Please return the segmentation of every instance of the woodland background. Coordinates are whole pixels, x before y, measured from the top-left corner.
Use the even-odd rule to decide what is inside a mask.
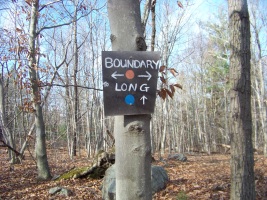
[[[193,0],[183,1],[180,5],[175,2],[160,0],[155,3],[155,12],[148,18],[145,34],[148,50],[160,51],[162,56],[162,65],[166,66],[164,77],[158,81],[159,95],[151,122],[151,141],[153,153],[164,153],[173,151],[182,152],[202,152],[211,153],[224,151],[222,144],[228,145],[230,141],[229,129],[230,125],[229,90],[229,47],[227,1],[201,1]],[[87,157],[93,157],[100,149],[107,150],[114,146],[113,133],[114,117],[105,117],[103,109],[101,51],[111,50],[109,26],[105,1],[70,0],[53,2],[42,0],[39,14],[37,48],[37,57],[38,85],[41,97],[39,102],[42,106],[45,125],[47,148],[59,149],[66,146],[71,159],[85,150]],[[29,1],[19,1],[15,2],[2,1],[0,7],[0,32],[1,96],[5,110],[4,117],[9,131],[4,137],[12,147],[22,153],[27,149],[34,146],[34,111],[28,62],[29,50],[29,32],[30,10]],[[249,6],[251,26],[251,66],[252,94],[253,138],[254,149],[267,155],[266,106],[266,73],[267,61],[266,57],[267,11],[267,3],[263,0],[249,1]],[[141,3],[143,12],[147,2],[143,0]]]

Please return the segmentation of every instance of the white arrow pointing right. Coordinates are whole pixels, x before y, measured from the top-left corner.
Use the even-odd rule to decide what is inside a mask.
[[[138,77],[142,77],[147,78],[147,81],[149,81],[152,76],[147,70],[146,73],[148,75],[138,75]]]

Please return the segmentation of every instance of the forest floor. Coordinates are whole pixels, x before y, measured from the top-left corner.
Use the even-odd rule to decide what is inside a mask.
[[[207,199],[218,200],[229,199],[230,185],[230,154],[218,154],[208,155],[195,153],[190,155],[186,154],[188,160],[185,162],[170,160],[165,163],[158,161],[155,155],[156,161],[151,164],[164,166],[168,173],[170,181],[165,189],[153,196],[153,200],[194,200],[199,199],[203,200]],[[0,149],[0,200],[21,199],[25,199],[29,200],[34,199],[78,199],[89,199],[96,200],[101,199],[101,189],[102,180],[76,179],[57,181],[38,182],[36,179],[36,166],[35,162],[28,152],[22,164],[14,165],[10,165],[7,160],[8,157],[4,150]],[[48,156],[52,175],[58,175],[63,173],[74,167],[90,166],[91,161],[82,154],[76,157],[72,160],[69,159],[67,150],[48,150]],[[258,200],[267,200],[267,159],[260,155],[255,155],[255,168],[256,192]],[[57,196],[50,196],[48,192],[50,188],[57,186],[64,187],[72,190],[72,196],[67,197]]]

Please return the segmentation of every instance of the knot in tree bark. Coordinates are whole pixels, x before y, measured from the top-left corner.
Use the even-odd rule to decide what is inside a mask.
[[[116,36],[112,34],[111,33],[110,38],[111,42],[114,42],[116,40]]]
[[[147,48],[144,38],[140,36],[138,36],[137,38],[136,36],[136,41],[137,49],[143,51],[145,51]]]
[[[138,125],[132,125],[127,129],[130,131],[134,131],[141,132],[143,130],[142,127],[141,127]]]

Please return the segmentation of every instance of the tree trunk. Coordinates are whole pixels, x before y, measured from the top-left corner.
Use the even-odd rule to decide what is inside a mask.
[[[35,121],[31,126],[31,127],[23,144],[20,150],[20,158],[21,160],[24,155],[24,153],[28,144],[29,139],[33,132],[35,127]]]
[[[153,0],[152,2],[151,9],[152,27],[151,42],[151,51],[154,51],[155,47],[155,43],[156,29],[156,19],[155,21],[156,17],[155,10],[156,4],[156,0]]]
[[[115,139],[116,153],[115,151],[116,159],[116,200],[136,200],[138,199],[147,200],[152,200],[151,185],[151,154],[150,131],[150,115],[132,115],[130,116],[119,116],[115,117]],[[143,36],[143,32],[140,13],[140,7],[139,0],[108,0],[108,13],[110,22],[111,32],[112,49],[116,51],[134,51],[138,50],[142,51],[146,50],[146,45]]]
[[[6,114],[5,105],[5,95],[3,83],[3,77],[1,73],[0,76],[0,124],[1,134],[3,131],[3,137],[4,135],[3,141],[5,137],[7,143],[10,147],[14,148],[14,138],[8,126]],[[17,163],[16,155],[15,154],[13,150],[8,149],[9,156],[10,160],[10,163],[15,164],[13,163]]]
[[[148,19],[151,7],[151,1],[153,0],[147,0],[145,5],[144,7],[143,16],[142,23],[144,35],[145,35],[146,24],[147,24]]]
[[[258,115],[259,119],[257,122],[260,124],[259,133],[259,135],[262,135],[264,140],[264,144],[263,148],[264,156],[267,157],[267,132],[266,125],[267,121],[266,110],[267,108],[265,102],[264,104],[264,100],[266,97],[266,93],[264,84],[265,80],[264,79],[263,67],[262,60],[263,62],[262,49],[262,42],[260,36],[261,25],[258,25],[258,18],[260,18],[261,17],[257,15],[257,10],[259,9],[258,4],[258,0],[254,3],[257,5],[256,8],[252,9],[251,14],[252,14],[251,25],[253,32],[254,30],[255,40],[255,53],[256,55],[254,59],[255,65],[254,64],[255,77],[254,81],[255,87],[255,112]],[[255,132],[255,140],[255,144],[258,144],[258,141],[256,141],[258,138],[256,134],[259,132]],[[257,107],[256,106],[257,105],[258,105],[258,111],[256,111]],[[255,146],[256,149],[259,146]]]
[[[228,2],[230,29],[230,47],[231,51],[230,64],[230,79],[231,87],[230,94],[231,102],[230,100],[231,116],[231,191],[230,197],[234,200],[251,200],[255,199],[254,163],[254,159],[252,141],[252,127],[251,104],[251,91],[250,68],[250,60],[251,56],[250,51],[250,28],[249,15],[247,5],[247,0],[229,0]]]
[[[41,104],[41,94],[38,86],[39,82],[37,71],[38,69],[38,64],[36,59],[37,53],[36,55],[37,50],[36,45],[37,36],[36,29],[38,21],[39,0],[32,1],[30,26],[29,39],[29,72],[31,84],[32,92],[32,99],[34,108],[36,131],[36,139],[35,150],[37,162],[38,179],[43,180],[47,180],[51,178],[51,176],[47,158],[45,138],[45,126],[43,118],[43,114]]]
[[[74,20],[73,25],[74,31],[73,29],[74,45],[74,66],[73,73],[74,91],[74,118],[73,131],[72,156],[76,156],[77,154],[77,141],[79,126],[78,122],[79,108],[79,102],[78,89],[77,82],[78,64],[79,60],[78,59],[78,51],[77,32],[77,8],[78,4],[76,1],[75,3]]]

